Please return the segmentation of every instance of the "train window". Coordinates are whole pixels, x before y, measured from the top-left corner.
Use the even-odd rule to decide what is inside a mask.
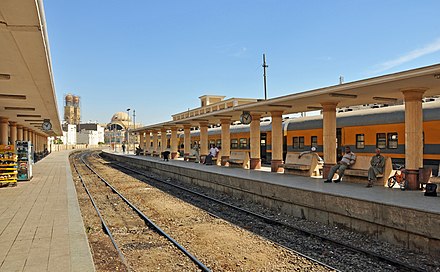
[[[240,138],[239,141],[239,147],[242,149],[246,149],[247,147],[247,138]]]
[[[216,142],[216,146],[217,148],[221,148],[221,139],[218,139]]]
[[[376,136],[376,147],[378,148],[382,148],[380,149],[386,148],[386,133],[377,133]]]
[[[397,149],[398,147],[398,134],[396,133],[388,133],[388,148],[391,149]]]
[[[304,137],[302,136],[298,137],[293,137],[293,148],[296,149],[300,149],[304,148]]]
[[[311,136],[311,147],[313,147],[317,148],[318,146],[318,137],[316,136]]]
[[[356,134],[356,148],[359,149],[364,149],[365,147],[365,138],[364,134]]]
[[[170,148],[170,139],[167,139],[167,146],[165,147]]]
[[[231,139],[231,149],[238,149],[238,139]]]

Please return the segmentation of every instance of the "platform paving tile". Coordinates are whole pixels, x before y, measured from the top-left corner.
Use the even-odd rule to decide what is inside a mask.
[[[162,164],[171,164],[176,166],[199,171],[218,174],[227,177],[234,177],[283,186],[305,190],[316,192],[321,192],[330,195],[341,196],[399,207],[431,212],[440,214],[440,197],[425,197],[423,192],[417,190],[413,191],[402,191],[399,189],[392,189],[383,186],[377,185],[372,188],[365,188],[366,184],[346,183],[342,182],[337,184],[333,183],[323,183],[323,179],[286,174],[235,168],[215,166],[216,165],[208,166],[201,164],[179,160],[171,160],[166,162],[156,157],[128,155],[125,154],[109,152],[115,154],[143,160],[153,161]]]
[[[34,177],[31,181],[19,182],[17,187],[0,188],[0,271],[95,271],[93,262],[77,200],[68,160],[69,150],[50,154],[51,155],[34,165]]]

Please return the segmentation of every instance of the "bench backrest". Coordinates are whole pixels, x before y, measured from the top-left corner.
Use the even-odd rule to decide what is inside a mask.
[[[232,151],[230,154],[230,159],[237,159],[246,161],[249,160],[249,153],[245,151]]]
[[[315,155],[312,153],[303,154],[299,159],[300,152],[288,152],[286,155],[286,159],[285,164],[289,164],[306,165],[312,165],[314,157],[316,160],[316,155]]]
[[[350,170],[351,169],[368,170],[370,166],[370,163],[372,156],[358,155],[356,155],[356,160],[354,164],[350,166]]]
[[[372,156],[358,155],[357,154],[356,163],[349,167],[351,169],[368,170],[370,167],[370,163]],[[384,156],[385,158],[385,163],[384,167],[383,176],[386,183],[387,179],[391,176],[393,170],[392,169],[392,161],[390,157]]]

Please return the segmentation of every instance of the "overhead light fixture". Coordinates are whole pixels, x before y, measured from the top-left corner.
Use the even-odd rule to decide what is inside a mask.
[[[34,117],[41,118],[41,115],[35,114],[17,114],[17,117]]]
[[[280,105],[274,104],[270,104],[266,106],[273,107],[277,107],[290,108],[293,106],[289,105]]]
[[[0,72],[0,80],[9,80],[10,78],[10,74],[1,74]]]
[[[373,97],[374,100],[387,101],[396,102],[398,99],[397,98],[385,97]]]
[[[35,111],[35,108],[27,107],[6,107],[3,109],[8,110],[14,110],[29,111]]]
[[[24,95],[7,94],[0,94],[0,99],[13,99],[22,100],[26,100],[26,96]]]
[[[42,123],[38,122],[39,123],[35,122],[32,122],[29,124],[34,125],[42,125]]]
[[[328,94],[332,97],[336,97],[351,98],[357,98],[357,95],[351,94],[334,93],[333,93]]]
[[[26,119],[23,121],[28,122],[42,122],[45,120],[41,119]]]

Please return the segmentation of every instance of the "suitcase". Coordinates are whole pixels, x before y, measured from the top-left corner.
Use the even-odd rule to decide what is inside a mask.
[[[206,156],[205,160],[205,164],[208,165],[213,165],[213,162],[212,157],[213,156],[209,155],[207,156]]]

